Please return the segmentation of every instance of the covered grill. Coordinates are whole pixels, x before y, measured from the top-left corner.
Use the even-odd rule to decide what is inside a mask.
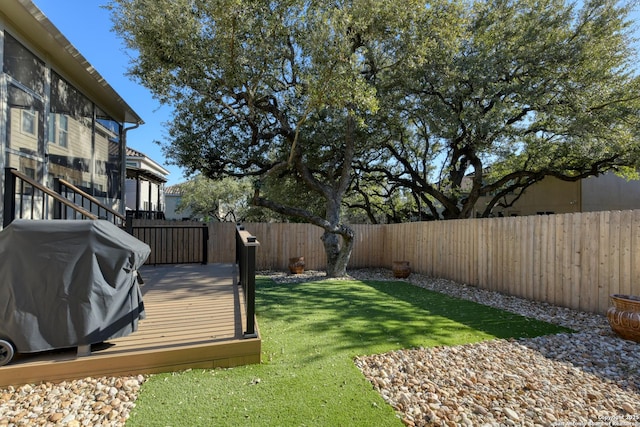
[[[114,338],[128,335],[137,330],[138,320],[144,317],[144,307],[138,281],[138,268],[143,265],[150,253],[150,247],[106,220],[50,220],[44,221],[16,220],[0,232],[0,365],[8,363],[16,352],[25,353],[72,347],[82,348]]]

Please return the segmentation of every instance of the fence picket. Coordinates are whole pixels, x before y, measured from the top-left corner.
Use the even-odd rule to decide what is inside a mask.
[[[571,307],[581,308],[581,285],[580,281],[581,275],[581,263],[582,241],[582,236],[584,233],[582,226],[580,215],[572,214],[573,230],[572,238],[571,265],[571,283],[572,291],[570,295],[570,301]]]
[[[632,224],[631,229],[630,250],[631,276],[630,281],[630,294],[634,293],[634,284],[636,293],[640,293],[640,289],[636,286],[640,283],[640,210],[632,211],[631,218]]]
[[[613,293],[640,294],[640,210],[634,211],[580,213],[544,216],[424,222],[386,225],[354,225],[355,239],[350,268],[381,267],[390,269],[393,260],[409,260],[413,272],[450,279],[484,288],[582,310],[604,313],[609,305],[609,295]],[[316,226],[305,224],[251,223],[244,226],[262,242],[256,258],[256,269],[287,270],[289,257],[304,255],[307,269],[323,270],[327,263],[321,238],[323,230]],[[211,223],[209,227],[209,262],[229,263],[235,260],[234,243],[235,224],[230,223]],[[172,260],[173,252],[185,252],[198,243],[188,236],[175,234],[172,238],[171,250],[161,256]],[[137,220],[142,224],[161,225],[162,221]],[[161,240],[160,236],[146,236],[147,240],[155,244]]]
[[[609,265],[610,269],[609,276],[609,282],[618,284],[618,293],[624,293],[623,285],[620,279],[620,243],[621,245],[620,236],[620,211],[610,211],[610,217],[609,232],[610,240],[609,244],[610,250]]]
[[[572,266],[573,256],[572,258],[573,244],[573,214],[563,215],[564,228],[563,226],[563,249],[562,272],[562,290],[560,295],[561,297],[557,304],[562,304],[560,300],[566,304],[570,301],[572,292],[572,275],[573,271]]]
[[[564,286],[564,282],[563,278],[564,274],[566,249],[566,235],[564,231],[564,221],[566,217],[565,215],[554,215],[555,219],[555,253],[554,268],[553,297],[550,302],[554,304],[560,304],[563,300],[562,298]]]
[[[622,211],[620,214],[620,226],[619,224],[620,240],[619,250],[620,256],[620,273],[621,293],[628,294],[631,292],[631,242],[632,220],[632,211]]]
[[[582,228],[584,236],[581,263],[581,269],[582,273],[581,280],[581,289],[597,289],[598,285],[598,258],[599,260],[597,240],[599,235],[597,215],[593,213],[586,213],[581,215],[582,219]],[[596,311],[598,304],[598,294],[593,295],[588,291],[582,294],[584,301],[580,303],[589,311]]]

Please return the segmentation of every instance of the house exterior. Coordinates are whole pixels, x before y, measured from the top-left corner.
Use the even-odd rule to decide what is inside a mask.
[[[166,188],[165,191],[165,218],[168,220],[189,220],[193,219],[193,215],[190,209],[186,209],[179,212],[177,210],[182,198],[182,192],[183,184],[177,184]]]
[[[13,168],[51,189],[55,178],[63,178],[116,211],[124,213],[125,153],[127,132],[143,123],[139,116],[87,61],[31,0],[3,0],[0,4],[0,60],[2,67],[0,84],[0,168]],[[2,181],[3,195],[5,185]]]
[[[548,177],[526,189],[520,198],[510,207],[495,206],[492,212],[492,216],[517,216],[602,211],[640,209],[640,180],[627,180],[610,172],[597,176],[593,176],[574,182],[563,181],[553,177]],[[473,216],[479,215],[490,198],[486,196],[479,199]],[[515,196],[508,196],[507,202],[511,202]]]
[[[165,185],[169,171],[144,154],[127,146],[126,151],[126,174],[125,191],[126,210],[136,218],[155,219],[165,219]]]

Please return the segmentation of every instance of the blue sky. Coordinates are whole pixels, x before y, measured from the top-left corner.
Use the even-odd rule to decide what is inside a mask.
[[[127,133],[127,146],[142,152],[170,171],[167,185],[172,185],[185,180],[181,169],[175,166],[166,165],[161,148],[152,141],[163,140],[166,134],[164,123],[171,119],[171,110],[167,107],[161,107],[148,90],[135,82],[125,75],[129,62],[123,43],[111,30],[112,25],[108,11],[100,7],[107,2],[103,0],[32,0],[62,33],[96,69],[114,89],[131,107],[144,120],[145,124]]]

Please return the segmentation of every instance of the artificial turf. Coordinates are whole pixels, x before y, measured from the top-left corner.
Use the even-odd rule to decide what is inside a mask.
[[[276,284],[270,279],[258,279],[256,306],[262,341],[262,364],[228,369],[200,370],[154,375],[144,385],[126,426],[402,426],[400,419],[365,379],[352,361],[355,356],[380,353],[405,348],[460,345],[489,339],[529,337],[569,331],[558,326],[426,290],[403,282],[385,281],[328,280],[295,284]]]

